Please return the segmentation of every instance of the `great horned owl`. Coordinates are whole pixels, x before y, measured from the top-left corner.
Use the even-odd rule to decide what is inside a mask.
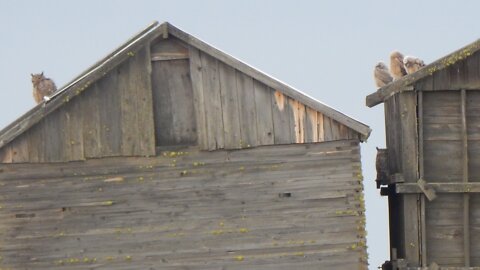
[[[377,87],[380,88],[390,83],[393,79],[386,65],[382,62],[378,62],[374,69],[374,79]]]
[[[52,95],[57,89],[55,83],[50,79],[45,77],[43,73],[43,72],[39,74],[31,74],[31,79],[33,86],[33,96],[36,103],[38,104],[42,102],[44,97]]]
[[[388,164],[388,154],[387,149],[383,148],[379,148],[377,147],[376,163],[377,179],[376,178],[377,183],[383,183],[388,180],[389,175]]]
[[[406,56],[404,59],[404,66],[407,72],[408,75],[417,71],[424,66],[425,66],[424,61],[420,59],[412,56]]]
[[[407,74],[405,69],[403,60],[404,58],[403,54],[397,51],[395,51],[390,54],[390,71],[392,75],[394,80],[400,79],[401,78]]]

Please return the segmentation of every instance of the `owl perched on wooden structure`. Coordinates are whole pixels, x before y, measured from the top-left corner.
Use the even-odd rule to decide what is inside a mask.
[[[393,79],[386,65],[382,62],[378,62],[374,69],[374,79],[377,87],[380,88],[390,83]]]
[[[413,73],[417,71],[421,68],[425,66],[424,61],[418,58],[411,56],[406,56],[404,59],[404,66],[406,70],[407,74],[409,74]]]
[[[33,86],[33,96],[36,103],[38,104],[42,102],[45,96],[49,96],[53,94],[57,89],[55,83],[50,79],[45,77],[43,73],[43,72],[39,74],[31,74],[31,79]]]
[[[395,80],[399,79],[406,75],[407,73],[404,67],[404,55],[397,51],[395,51],[390,54],[390,71],[393,78]]]
[[[389,175],[388,162],[388,154],[387,149],[383,148],[378,148],[377,146],[376,164],[377,178],[376,176],[377,187],[379,184],[383,184],[388,182]]]

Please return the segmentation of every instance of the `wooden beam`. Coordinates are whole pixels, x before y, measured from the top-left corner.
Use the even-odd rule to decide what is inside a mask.
[[[372,107],[381,103],[396,93],[404,91],[409,91],[413,90],[413,85],[418,81],[440,70],[442,70],[468,57],[480,49],[480,38],[478,40],[424,67],[416,72],[406,76],[387,85],[381,88],[374,93],[367,96],[366,100],[366,104],[368,107]]]
[[[458,183],[460,182],[452,183],[446,183],[430,182],[425,183],[425,187],[435,190],[436,193],[480,193],[480,183],[478,182]],[[401,194],[408,194],[423,193],[422,189],[415,183],[401,183],[396,185],[395,192]]]
[[[366,140],[369,137],[371,130],[368,126],[332,108],[328,106],[292,87],[285,84],[262,72],[227,54],[200,40],[190,35],[170,24],[166,23],[170,34],[192,46],[221,61],[248,75],[274,89],[279,91],[288,96],[322,113],[327,116],[360,133],[362,141]]]
[[[372,107],[381,103],[395,94],[400,92],[407,91],[413,91],[414,89],[412,85],[396,84],[398,83],[395,83],[401,81],[399,80],[395,82],[387,85],[379,89],[375,92],[371,94],[366,97],[366,106],[371,107]]]
[[[177,60],[188,59],[189,57],[188,53],[175,53],[164,52],[160,53],[152,53],[151,56],[151,61],[162,61]]]
[[[468,183],[468,176],[469,178],[468,169],[468,139],[467,135],[466,112],[466,92],[463,88],[461,91],[461,106],[462,128],[462,149],[463,181],[464,184]],[[469,194],[464,192],[463,199],[463,213],[464,247],[464,261],[466,267],[470,266],[470,250],[469,213]]]

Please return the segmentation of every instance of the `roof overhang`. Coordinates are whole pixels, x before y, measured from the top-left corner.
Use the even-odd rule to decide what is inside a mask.
[[[441,58],[434,62],[424,67],[416,72],[403,77],[379,89],[366,97],[366,106],[371,107],[378,105],[397,93],[415,90],[414,87],[415,83],[444,69],[454,64],[467,58],[476,52],[480,50],[480,38],[478,40],[446,56]]]

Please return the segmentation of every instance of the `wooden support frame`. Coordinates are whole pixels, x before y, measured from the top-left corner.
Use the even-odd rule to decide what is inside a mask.
[[[425,187],[432,189],[437,193],[466,193],[464,194],[473,193],[480,193],[480,183],[478,182],[474,183],[470,182],[466,183],[446,183],[430,182],[426,182]],[[407,194],[424,193],[420,187],[417,183],[400,183],[396,185],[395,192],[399,194]]]
[[[430,193],[428,187],[425,186],[425,183],[419,182],[420,180],[424,178],[424,145],[423,116],[423,92],[419,91],[417,95],[418,121],[418,140],[419,138],[418,147],[418,163],[419,181],[417,181],[417,184],[422,191],[426,196],[420,196],[420,215],[419,222],[420,228],[421,260],[421,265],[426,267],[427,263],[427,259],[426,236],[426,221],[425,206],[426,202],[425,197]],[[427,198],[434,198],[435,194],[432,195]]]

